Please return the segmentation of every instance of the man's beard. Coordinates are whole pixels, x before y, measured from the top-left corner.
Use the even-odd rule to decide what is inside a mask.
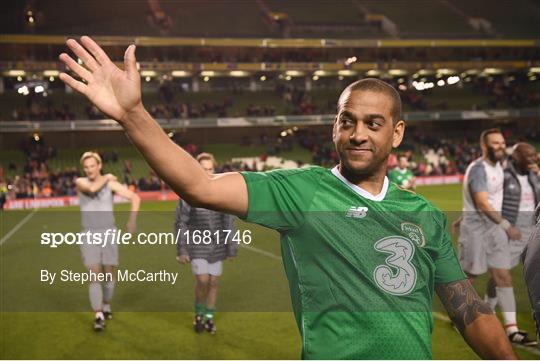
[[[502,160],[502,157],[498,158],[497,159],[497,154],[496,156],[494,148],[488,146],[487,149],[487,156],[490,161],[494,163],[498,163],[497,162]]]

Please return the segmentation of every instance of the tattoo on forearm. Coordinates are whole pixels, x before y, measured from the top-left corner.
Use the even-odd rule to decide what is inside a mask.
[[[464,329],[481,315],[489,315],[493,313],[490,307],[483,301],[479,297],[469,280],[463,280],[459,281],[437,285],[436,290],[438,295],[445,307],[450,317],[460,332],[463,333]]]

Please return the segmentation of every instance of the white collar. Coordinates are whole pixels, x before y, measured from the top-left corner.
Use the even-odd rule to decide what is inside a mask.
[[[388,178],[385,176],[382,189],[380,193],[376,195],[373,195],[364,189],[352,183],[341,174],[337,165],[331,171],[334,176],[335,176],[344,183],[348,186],[356,193],[360,196],[367,199],[378,202],[382,201],[385,197],[388,189],[389,183]]]

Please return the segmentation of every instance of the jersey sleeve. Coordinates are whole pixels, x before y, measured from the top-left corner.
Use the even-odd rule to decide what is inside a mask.
[[[241,172],[247,184],[248,194],[248,211],[245,220],[249,222],[256,223],[280,231],[285,231],[299,227],[304,221],[305,215],[308,211],[320,181],[320,174],[315,167],[289,170],[277,170],[266,172]]]
[[[488,192],[487,181],[487,177],[485,169],[482,163],[478,162],[471,168],[468,177],[468,185],[470,193],[484,192]]]
[[[441,213],[438,215],[439,233],[438,238],[440,242],[434,263],[435,263],[435,284],[453,282],[467,278],[460,265],[454,248],[452,244],[452,240],[447,228],[447,217]]]

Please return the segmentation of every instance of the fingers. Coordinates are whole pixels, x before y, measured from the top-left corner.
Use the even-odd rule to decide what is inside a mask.
[[[79,64],[67,54],[64,53],[60,54],[59,59],[70,69],[81,78],[87,81],[87,82],[92,79],[92,73],[91,73],[86,69]]]
[[[81,42],[84,46],[84,47],[90,51],[90,52],[101,65],[103,65],[111,61],[110,59],[100,46],[89,37],[87,36],[82,36],[81,38]]]
[[[127,49],[124,55],[124,68],[130,78],[139,76],[137,69],[135,54],[135,49],[136,49],[135,45],[131,44]]]
[[[80,93],[84,95],[86,95],[87,91],[87,85],[81,82],[76,80],[69,75],[65,73],[60,73],[59,77],[62,81],[75,90]]]
[[[95,59],[89,54],[87,50],[80,45],[75,39],[69,39],[65,42],[68,46],[74,53],[77,57],[81,59],[87,68],[91,71],[95,71],[99,66]]]

